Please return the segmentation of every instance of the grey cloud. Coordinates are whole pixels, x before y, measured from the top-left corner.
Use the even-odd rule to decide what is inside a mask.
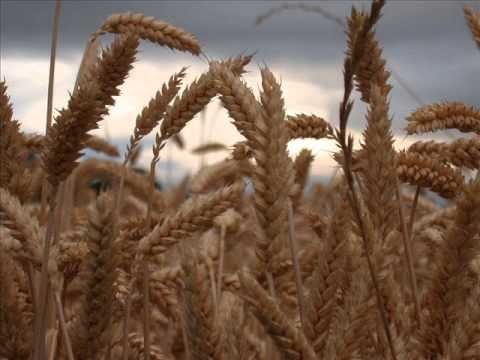
[[[293,72],[297,66],[301,70],[299,76],[305,76],[307,80],[330,89],[342,89],[341,73],[345,46],[344,32],[335,24],[315,14],[306,14],[300,11],[285,12],[267,20],[259,28],[253,25],[256,16],[281,2],[263,1],[83,1],[63,0],[59,54],[78,57],[88,36],[113,12],[140,11],[172,23],[194,33],[201,41],[207,54],[213,57],[233,55],[243,51],[259,50],[255,62],[268,64],[279,62],[290,64]],[[475,47],[464,21],[460,3],[456,1],[402,1],[388,1],[383,16],[378,26],[378,40],[383,47],[388,66],[394,68],[427,103],[447,99],[464,101],[471,104],[480,104],[478,92],[480,55]],[[0,3],[0,21],[1,25],[0,46],[1,55],[24,53],[48,58],[50,36],[54,5],[53,1],[2,1]],[[395,117],[394,128],[398,133],[403,128],[405,116],[418,106],[392,78],[393,87],[391,105]],[[142,45],[141,57],[154,61],[160,57],[187,64],[191,59],[190,55],[178,54],[174,55],[149,45]],[[352,3],[368,8],[368,2],[336,1],[307,3],[320,6],[342,18],[349,13]],[[353,116],[352,127],[358,129],[363,128],[363,108],[358,100]],[[337,110],[336,105],[332,105],[329,118],[336,119]],[[477,1],[464,1],[476,7]]]

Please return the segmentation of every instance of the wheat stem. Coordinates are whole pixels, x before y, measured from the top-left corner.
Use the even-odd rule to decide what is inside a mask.
[[[422,321],[418,290],[416,276],[412,258],[411,239],[410,233],[407,226],[402,203],[398,180],[397,178],[395,188],[397,200],[399,214],[402,227],[402,237],[404,246],[410,284],[411,289],[414,301],[415,316],[417,320],[418,326],[421,327]]]
[[[48,91],[47,106],[46,123],[46,134],[51,126],[52,117],[53,103],[53,98],[54,78],[55,68],[56,52],[58,40],[58,34],[59,22],[61,10],[61,0],[56,0],[55,11],[53,26],[51,47],[50,60],[49,74]],[[41,219],[45,219],[45,214],[47,202],[48,186],[47,178],[45,176],[42,183],[41,204]]]
[[[217,297],[219,303],[221,303],[221,297],[223,280],[224,262],[225,248],[225,244],[226,226],[222,225],[220,229],[219,250],[218,272],[217,275],[217,289],[216,293]],[[218,315],[218,311],[217,310],[216,315]],[[216,309],[218,310],[218,306]]]
[[[151,344],[150,337],[150,304],[149,283],[150,281],[148,261],[143,261],[142,265],[143,285],[143,305],[144,309],[143,311],[144,341],[144,360],[150,360],[150,342]]]
[[[412,238],[413,235],[413,227],[415,219],[415,214],[421,189],[421,186],[417,186],[416,189],[412,205],[410,215],[408,228],[408,232]]]
[[[292,204],[290,200],[287,201],[288,213],[288,235],[291,255],[294,267],[295,279],[297,294],[299,313],[302,328],[305,332],[306,327],[305,324],[306,319],[305,298],[304,294],[300,267],[298,259],[298,250],[295,235],[295,230]]]
[[[62,339],[63,339],[62,343],[65,347],[65,349],[67,353],[68,360],[74,360],[73,352],[71,343],[69,335],[67,330],[67,326],[64,315],[63,308],[60,297],[58,293],[59,292],[55,292],[54,299],[59,322],[61,331],[62,331]]]
[[[129,344],[128,337],[130,321],[131,314],[132,298],[132,291],[130,290],[127,294],[127,299],[125,313],[123,320],[122,327],[122,360],[128,360],[129,356]],[[131,289],[131,285],[129,288]]]
[[[57,194],[56,190],[50,202],[50,207],[48,215],[47,227],[44,244],[43,245],[42,264],[41,269],[39,295],[39,304],[38,311],[35,316],[34,349],[33,360],[44,360],[46,355],[45,341],[46,321],[49,295],[48,268],[48,262],[50,251],[51,242],[55,232],[55,201]]]

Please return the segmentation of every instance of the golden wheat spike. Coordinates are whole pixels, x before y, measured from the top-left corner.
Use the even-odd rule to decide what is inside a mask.
[[[398,162],[397,173],[401,181],[406,182],[412,185],[428,188],[446,198],[451,198],[456,196],[461,190],[464,184],[463,177],[459,171],[443,164],[434,158],[427,157],[414,153],[402,151],[398,155]]]
[[[469,27],[472,34],[473,38],[476,43],[478,48],[480,49],[480,11],[476,11],[472,8],[468,6],[464,6],[464,9],[463,7],[465,17],[468,27]]]
[[[198,41],[194,36],[183,29],[174,26],[168,23],[140,13],[126,13],[112,14],[97,31],[93,36],[98,36],[107,33],[113,33],[122,34],[131,33],[136,34],[143,39],[156,43],[162,46],[166,46],[172,49],[189,52],[198,56],[201,50]]]
[[[421,107],[407,117],[408,124],[406,130],[408,134],[415,134],[447,129],[456,129],[462,132],[472,132],[480,134],[480,109],[476,107],[467,105],[460,102],[446,102],[435,103]]]

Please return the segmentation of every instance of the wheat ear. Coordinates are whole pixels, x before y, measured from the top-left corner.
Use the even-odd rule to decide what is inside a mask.
[[[83,147],[89,130],[95,129],[105,111],[104,105],[99,103],[98,98],[101,94],[100,89],[94,84],[88,84],[84,87],[78,88],[78,91],[72,94],[67,108],[60,111],[53,126],[49,127],[45,139],[45,147],[42,153],[42,164],[47,174],[47,179],[53,189],[52,199],[57,196],[59,184],[66,179],[76,165],[76,160],[80,155],[80,151]],[[35,332],[34,359],[39,360],[43,358],[45,345],[44,338],[46,323],[47,308],[49,297],[48,275],[47,270],[50,247],[51,236],[58,237],[59,232],[55,230],[54,222],[55,218],[55,199],[51,200],[50,209],[45,240],[43,245],[42,268],[40,282],[40,291],[39,308],[35,322]]]
[[[459,167],[464,167],[468,169],[476,169],[480,168],[480,136],[476,136],[468,139],[462,138],[449,143],[433,141],[417,141],[408,148],[408,152],[413,152],[428,157],[438,158],[438,160],[447,162]]]
[[[336,319],[335,314],[339,305],[338,293],[344,291],[347,286],[348,279],[347,266],[348,257],[347,246],[349,239],[349,233],[351,226],[350,221],[350,215],[348,209],[348,205],[344,199],[337,207],[331,217],[324,243],[321,250],[318,253],[312,280],[310,287],[310,294],[307,307],[307,329],[306,334],[308,338],[313,345],[318,356],[321,356],[324,350],[333,328],[333,324]]]
[[[300,138],[312,138],[317,139],[328,138],[333,135],[333,128],[327,121],[320,117],[314,115],[299,114],[291,116],[287,116],[286,126],[287,126],[289,133],[289,140]]]
[[[45,138],[45,147],[42,153],[43,166],[47,174],[47,178],[51,185],[56,188],[61,181],[65,180],[76,166],[76,161],[81,155],[80,151],[84,146],[84,142],[88,138],[87,131],[97,128],[97,124],[100,120],[102,115],[106,113],[97,99],[98,89],[93,82],[80,89],[72,95],[67,108],[62,110]]]
[[[316,139],[332,138],[334,133],[333,128],[327,121],[320,117],[314,115],[298,114],[296,115],[290,115],[286,117],[285,124],[288,130],[288,140],[311,138]],[[253,151],[250,147],[247,142],[242,141],[235,144],[232,153],[233,158],[237,160],[243,160],[253,156]],[[233,116],[234,112],[230,115]]]
[[[419,356],[426,357],[433,355],[447,355],[447,345],[450,336],[454,335],[451,331],[455,323],[461,320],[461,315],[464,310],[465,301],[469,298],[472,287],[478,280],[478,274],[473,273],[469,265],[480,252],[477,239],[480,233],[480,229],[478,220],[480,215],[480,178],[478,176],[466,185],[457,201],[454,224],[449,230],[441,251],[441,255],[438,261],[438,268],[433,277],[431,286],[423,299],[423,305],[428,308],[424,323],[419,332]],[[462,350],[466,351],[473,346],[472,340],[479,337],[478,330],[467,334],[467,337],[461,346]],[[470,315],[478,318],[478,311]]]
[[[7,87],[5,81],[0,81],[0,172],[0,186],[7,189],[23,201],[27,199],[29,182],[27,177],[24,176],[25,170],[22,165],[23,161],[20,157],[25,142],[20,130],[20,125],[17,121],[13,119],[13,111],[9,96],[7,94]]]
[[[475,107],[466,105],[460,102],[446,102],[435,103],[421,107],[407,117],[408,124],[406,130],[408,134],[415,134],[447,129],[456,129],[462,132],[472,132],[480,134],[480,109]]]
[[[19,199],[13,196],[5,189],[0,187],[0,225],[8,229],[9,234],[14,242],[10,244],[7,237],[3,238],[0,243],[4,249],[10,252],[12,257],[26,265],[30,262],[39,268],[41,264],[41,252],[42,236],[43,232],[39,225],[37,220],[31,217],[22,205],[20,204]]]
[[[114,97],[120,94],[119,86],[123,84],[133,66],[133,64],[136,59],[137,50],[139,45],[139,38],[131,34],[127,34],[115,37],[110,47],[102,51],[102,55],[98,60],[96,66],[93,66],[87,74],[84,81],[97,81],[100,92],[98,99],[102,102],[103,106],[111,105],[115,104]]]
[[[250,275],[243,271],[240,274],[240,279],[243,291],[242,296],[251,307],[255,315],[265,329],[270,338],[273,340],[277,348],[286,359],[312,360],[316,359],[315,353],[302,332],[293,326],[292,324],[283,313],[276,302]]]
[[[257,165],[252,176],[255,189],[254,200],[257,218],[265,234],[260,239],[256,248],[256,254],[262,269],[261,274],[269,267],[272,243],[280,241],[276,238],[286,233],[287,205],[287,197],[291,195],[294,182],[293,165],[286,151],[286,146],[288,139],[288,131],[285,125],[284,104],[280,87],[273,75],[267,67],[261,70],[263,91],[261,95],[261,106],[256,100],[252,93],[239,78],[234,75],[228,68],[217,63],[212,63],[211,68],[216,77],[217,87],[221,95],[222,104],[228,111],[238,131],[246,137],[249,145],[252,149]],[[284,169],[281,173],[277,169]]]
[[[147,135],[157,126],[159,122],[164,116],[168,105],[173,99],[179,91],[182,81],[186,74],[186,68],[184,67],[179,72],[172,75],[168,81],[168,83],[163,85],[161,91],[157,91],[156,95],[149,102],[147,106],[143,108],[141,112],[137,117],[133,135],[130,138],[130,142],[127,148],[127,153],[125,157],[125,163],[129,160],[133,152],[143,137]]]
[[[472,34],[473,38],[476,43],[478,48],[480,49],[480,12],[476,11],[472,8],[468,6],[464,6],[463,9],[466,21],[469,28]]]
[[[193,82],[185,89],[180,97],[176,97],[172,105],[168,110],[161,124],[160,132],[155,135],[155,143],[152,149],[153,153],[153,157],[150,164],[150,191],[153,191],[156,164],[159,160],[159,154],[165,145],[168,139],[178,134],[186,125],[190,121],[200,112],[204,109],[207,104],[216,96],[217,90],[215,87],[214,78],[210,70],[202,74],[198,79]],[[250,62],[253,55],[241,55],[232,59],[228,59],[222,63],[239,76],[244,73],[244,67]],[[147,224],[151,223],[151,205],[148,203],[147,218]]]
[[[310,171],[311,166],[314,160],[314,157],[311,151],[307,149],[302,149],[295,159],[294,163],[295,175],[295,182],[297,187],[295,190],[295,195],[292,200],[295,207],[297,205],[301,199],[307,183]]]
[[[230,186],[225,187],[215,192],[204,195],[200,195],[183,204],[176,214],[168,217],[151,232],[140,241],[139,248],[142,253],[147,256],[155,255],[163,253],[178,242],[194,232],[210,227],[215,217],[221,214],[229,208],[235,208],[237,202],[243,192],[244,188],[243,182],[238,182]]]
[[[102,349],[105,345],[105,338],[111,322],[114,289],[113,285],[117,276],[118,246],[112,236],[112,202],[106,195],[102,195],[90,211],[87,238],[89,254],[84,272],[86,296],[82,304],[81,316],[72,334],[76,336],[72,339],[75,358],[79,359],[83,357],[98,358]]]
[[[398,155],[398,160],[397,175],[401,181],[422,187],[429,188],[433,191],[446,198],[450,198],[455,197],[462,188],[463,184],[463,177],[459,171],[445,164],[443,164],[434,158],[423,156],[417,153],[401,151]]]
[[[357,28],[347,33],[351,45],[344,64],[344,93],[339,112],[339,128],[335,132],[335,137],[341,148],[345,160],[343,165],[344,173],[349,189],[349,198],[357,224],[359,225],[370,276],[374,286],[377,304],[385,334],[388,340],[389,347],[392,357],[396,360],[396,352],[394,347],[385,309],[379,286],[378,277],[369,253],[369,244],[372,240],[362,213],[351,166],[353,147],[353,139],[351,135],[347,135],[347,125],[349,116],[353,107],[353,103],[350,99],[353,88],[353,79],[360,60],[365,52],[365,42],[369,33],[379,19],[381,11],[386,1],[379,0],[372,2],[370,14],[358,17],[360,18],[364,17]],[[357,11],[353,8],[349,21],[358,18]]]
[[[222,355],[221,340],[221,334],[216,323],[215,308],[209,286],[208,271],[205,264],[199,264],[198,261],[192,251],[185,251],[183,255],[184,289],[185,312],[184,315],[190,351],[194,358],[215,360],[220,359]]]
[[[0,356],[9,359],[18,359],[25,360],[29,359],[31,355],[32,345],[31,337],[32,333],[26,317],[22,310],[22,305],[19,301],[19,288],[18,269],[15,265],[14,261],[4,252],[0,252],[0,352]]]
[[[357,89],[361,94],[361,99],[367,103],[371,103],[372,99],[372,84],[374,84],[380,88],[378,91],[387,97],[392,87],[388,82],[390,74],[386,69],[386,62],[382,56],[382,50],[375,37],[375,33],[372,28],[366,35],[363,42],[364,51],[358,62],[355,72],[355,77],[354,77]],[[349,30],[347,34],[354,34],[358,31],[357,27],[362,25],[362,23],[367,19],[363,13],[355,13],[348,23]],[[349,48],[350,53],[353,53],[353,48]]]
[[[200,45],[193,35],[180,28],[174,26],[168,23],[140,13],[128,13],[115,14],[111,15],[93,36],[98,36],[107,33],[112,33],[121,34],[132,33],[137,35],[143,39],[150,41],[157,44],[181,51],[185,51],[197,55],[200,53]]]
[[[394,225],[394,213],[395,203],[394,199],[396,186],[396,155],[393,145],[394,141],[391,129],[391,120],[388,113],[389,107],[387,96],[383,89],[374,83],[368,93],[369,102],[370,100],[367,117],[367,127],[363,133],[363,137],[362,148],[365,153],[365,165],[368,171],[362,172],[365,187],[364,200],[371,216],[374,228],[379,232],[382,243],[388,234],[392,229]]]

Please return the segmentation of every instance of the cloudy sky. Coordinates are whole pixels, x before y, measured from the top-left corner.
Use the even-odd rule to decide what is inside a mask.
[[[109,1],[63,0],[55,79],[54,107],[59,110],[66,104],[87,38],[112,13],[129,11],[145,13],[183,28],[195,34],[201,43],[204,51],[212,59],[256,51],[256,56],[245,79],[252,88],[258,89],[260,82],[258,67],[266,63],[281,80],[288,113],[314,113],[336,124],[338,116],[337,108],[342,92],[342,69],[345,47],[345,35],[337,24],[318,15],[297,10],[286,11],[268,19],[258,27],[254,25],[255,17],[284,2],[265,1]],[[480,105],[480,55],[465,24],[461,7],[462,3],[480,8],[479,1],[401,1],[388,1],[377,29],[378,39],[383,47],[388,68],[401,76],[424,104],[444,100],[458,100],[474,105]],[[26,132],[44,133],[51,29],[54,10],[54,1],[0,0],[0,76],[6,79],[16,114]],[[97,132],[123,147],[133,129],[135,117],[172,73],[189,65],[187,83],[209,67],[204,60],[146,43],[142,43],[135,68],[124,85],[116,106]],[[195,119],[183,131],[188,149],[181,151],[173,146],[165,151],[164,159],[173,159],[173,177],[179,177],[198,168],[200,160],[189,152],[203,141],[220,141],[229,146],[241,139],[216,101],[207,108],[205,117]],[[392,77],[391,110],[397,147],[403,148],[417,139],[404,135],[405,117],[419,105],[396,80]],[[330,157],[336,146],[328,141],[300,141],[289,144],[293,155],[303,147],[310,147],[317,156],[314,166],[314,175],[329,175],[335,165]],[[354,3],[357,7],[368,6],[368,1],[309,1],[309,5],[317,5],[343,19]],[[358,100],[351,121],[351,131],[359,136],[364,126],[364,107]],[[141,162],[149,163],[151,138],[145,140]],[[209,163],[222,159],[225,153],[207,157]],[[107,46],[112,37],[104,37],[102,45]]]

